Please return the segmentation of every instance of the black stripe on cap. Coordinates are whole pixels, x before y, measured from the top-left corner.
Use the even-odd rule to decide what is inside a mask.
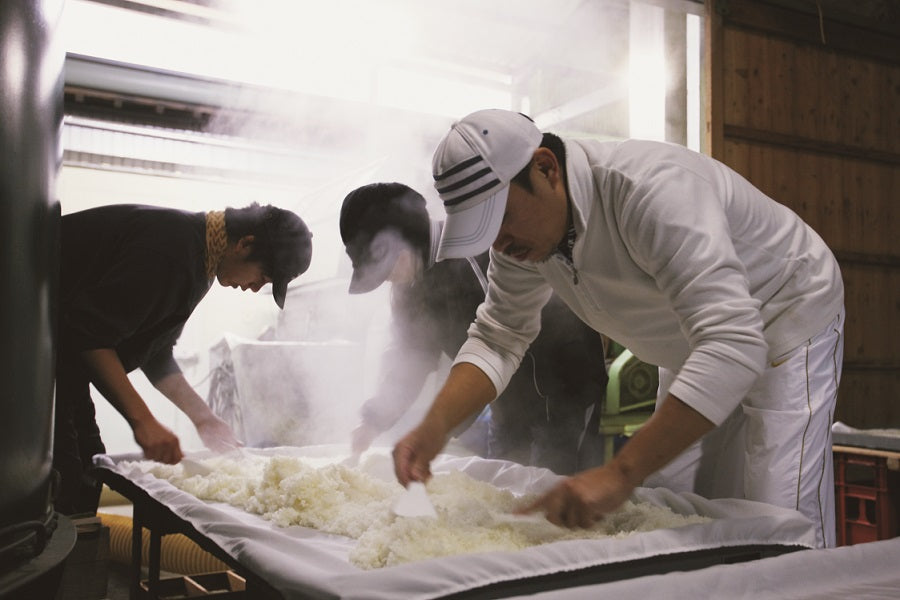
[[[490,167],[486,167],[473,174],[459,181],[443,187],[436,187],[437,192],[440,194],[448,193],[465,186],[472,182],[477,180],[491,173]]]
[[[479,155],[477,155],[460,163],[452,167],[443,173],[441,174],[434,174],[433,177],[436,182],[446,178],[479,162],[483,161],[483,158]]]
[[[443,201],[444,206],[453,206],[471,198],[501,183],[500,180],[495,178],[485,185],[478,188],[468,193],[461,196]]]

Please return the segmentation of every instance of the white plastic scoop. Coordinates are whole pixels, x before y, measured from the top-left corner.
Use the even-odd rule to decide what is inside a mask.
[[[187,476],[205,476],[212,473],[212,469],[200,461],[185,457],[183,457],[180,462]]]
[[[493,520],[495,524],[510,524],[518,526],[523,525],[539,526],[544,527],[558,528],[559,526],[553,524],[541,513],[529,513],[525,514],[509,513],[498,513],[493,515]]]
[[[436,518],[437,514],[432,504],[427,495],[425,483],[414,481],[409,483],[406,489],[398,495],[392,506],[392,511],[396,516],[405,517],[425,517]]]

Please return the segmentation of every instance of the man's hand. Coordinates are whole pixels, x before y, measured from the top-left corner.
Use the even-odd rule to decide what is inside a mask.
[[[444,447],[446,439],[446,432],[429,426],[427,421],[423,421],[420,425],[405,436],[394,446],[393,455],[395,474],[399,482],[405,487],[412,481],[426,482],[431,476],[430,467],[430,462]]]
[[[547,519],[554,524],[572,528],[577,527],[589,528],[604,515],[619,508],[629,497],[635,486],[621,473],[610,467],[600,467],[579,473],[560,482],[541,498],[516,512],[522,514],[536,512],[543,512]]]
[[[135,440],[143,450],[145,458],[168,464],[177,464],[183,457],[178,437],[154,418],[148,418],[132,424]]]
[[[439,453],[446,443],[447,437],[452,430],[470,416],[479,414],[486,405],[496,397],[496,390],[487,375],[476,366],[470,363],[458,363],[452,367],[449,375],[421,423],[396,444],[393,453],[395,473],[399,482],[405,486],[411,481],[427,481],[431,476],[429,463]]]
[[[208,416],[204,417],[201,421],[195,423],[195,427],[201,440],[207,448],[215,452],[226,452],[243,446],[242,442],[238,440],[230,426],[217,416],[210,412]]]
[[[81,357],[91,376],[91,381],[97,388],[126,420],[132,429],[135,440],[142,449],[146,458],[169,464],[174,464],[180,461],[183,456],[177,436],[157,421],[131,383],[115,350],[110,348],[100,348],[82,352]]]
[[[561,482],[536,502],[521,509],[522,513],[541,511],[553,523],[570,527],[588,527],[606,514],[618,508],[645,478],[668,463],[694,441],[713,428],[713,423],[670,393],[663,403],[612,459],[609,463],[601,467],[582,472]]]
[[[189,417],[196,429],[201,440],[207,448],[216,452],[225,452],[243,446],[227,423],[220,419],[197,393],[180,372],[172,373],[161,379],[153,382],[154,386],[176,406]]]

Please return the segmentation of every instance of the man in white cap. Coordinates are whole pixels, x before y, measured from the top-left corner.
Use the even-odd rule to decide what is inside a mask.
[[[552,291],[559,295],[583,321],[629,348],[639,359],[661,368],[656,412],[610,462],[564,480],[523,511],[542,511],[553,523],[586,527],[621,505],[637,485],[661,485],[706,496],[747,498],[798,510],[815,523],[819,546],[834,546],[835,526],[830,426],[840,378],[843,349],[843,286],[838,264],[822,239],[793,212],[769,198],[724,164],[674,144],[632,140],[608,142],[568,139],[541,133],[529,118],[511,111],[484,109],[457,121],[439,144],[433,159],[435,185],[448,213],[438,258],[470,256],[491,247],[490,290],[446,381],[421,423],[394,447],[395,472],[402,484],[430,477],[429,462],[442,448],[447,431],[502,390],[539,328],[538,312]]]

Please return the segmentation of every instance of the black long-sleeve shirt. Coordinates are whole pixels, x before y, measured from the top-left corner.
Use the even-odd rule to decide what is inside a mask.
[[[475,316],[476,309],[484,299],[484,291],[469,262],[463,259],[452,259],[435,263],[428,268],[409,287],[393,285],[391,301],[393,340],[383,359],[382,377],[375,396],[363,404],[362,420],[381,430],[389,429],[415,401],[428,375],[436,369],[443,353],[452,359],[467,338],[467,331]],[[558,401],[576,404],[584,408],[594,402],[605,387],[607,377],[601,336],[582,322],[554,295],[545,307],[542,316],[542,330],[530,348],[534,357],[535,371],[524,360],[501,399],[523,389],[534,389],[535,383],[542,393]],[[484,253],[476,259],[483,273],[487,270],[488,254]]]
[[[172,350],[188,318],[210,288],[205,269],[205,214],[139,205],[113,205],[67,214],[62,218],[59,305],[59,348],[61,357],[97,348],[114,348],[127,372],[140,367],[152,382],[180,370],[174,360]]]

